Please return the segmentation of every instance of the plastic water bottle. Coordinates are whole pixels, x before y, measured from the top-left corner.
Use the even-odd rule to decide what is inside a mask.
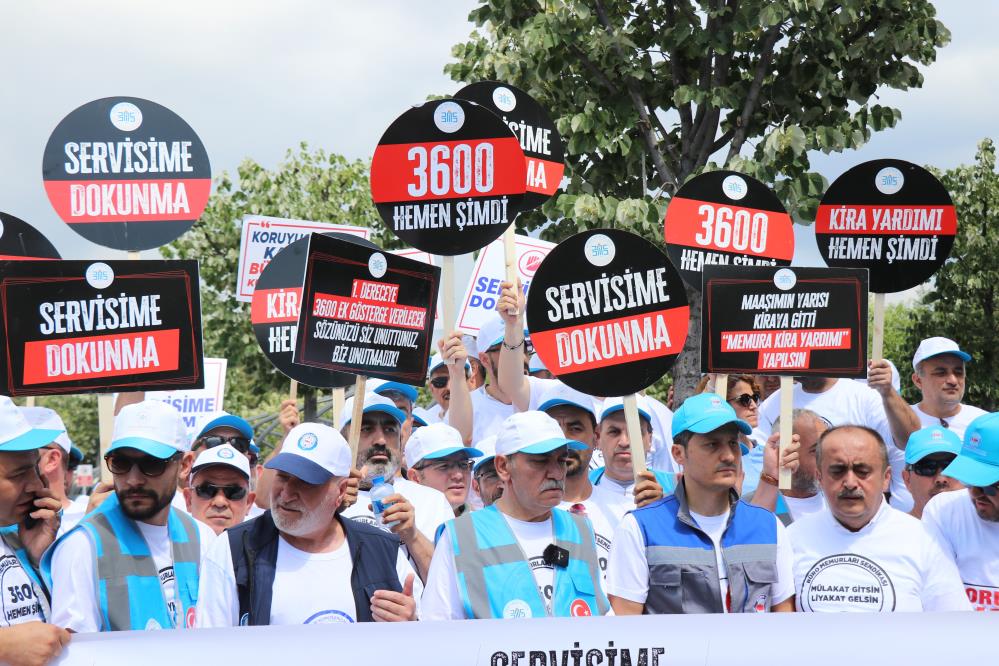
[[[383,515],[385,510],[391,503],[386,504],[383,500],[395,493],[393,485],[381,476],[377,476],[372,479],[372,486],[369,492],[369,496],[371,503],[374,516],[379,523],[384,524]],[[389,528],[398,523],[398,520],[388,524]]]

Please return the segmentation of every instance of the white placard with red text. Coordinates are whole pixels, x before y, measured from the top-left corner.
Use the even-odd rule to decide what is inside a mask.
[[[146,392],[146,399],[159,400],[172,405],[181,412],[190,438],[196,436],[213,415],[223,409],[227,364],[227,358],[204,358],[205,388],[199,389]]]

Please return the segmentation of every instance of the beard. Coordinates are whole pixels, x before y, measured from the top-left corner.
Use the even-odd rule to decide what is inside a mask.
[[[170,505],[176,491],[176,487],[171,487],[168,491],[162,494],[158,494],[154,491],[146,488],[126,490],[116,490],[116,495],[123,512],[128,518],[138,521],[145,521],[151,518]],[[139,507],[129,503],[140,498],[147,498],[153,501],[148,507]]]
[[[382,445],[374,445],[364,452],[363,456],[360,461],[362,465],[367,467],[367,477],[366,482],[370,482],[370,479],[377,476],[381,476],[389,480],[393,478],[398,467],[398,461],[396,453],[391,449]],[[384,456],[387,460],[387,462],[372,463],[370,459],[376,456]]]
[[[792,489],[796,491],[817,494],[820,489],[817,478],[796,472],[792,476]]]
[[[338,493],[329,493],[323,500],[319,506],[312,510],[300,504],[290,504],[286,506],[295,512],[287,512],[283,510],[280,501],[274,504],[271,513],[272,518],[279,532],[295,537],[302,537],[312,535],[330,523],[336,514],[340,499]]]
[[[566,477],[575,478],[588,471],[588,463],[585,465],[578,451],[570,449],[567,456]]]

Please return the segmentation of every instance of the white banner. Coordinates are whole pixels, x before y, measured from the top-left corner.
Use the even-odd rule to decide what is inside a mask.
[[[480,251],[458,313],[457,328],[476,336],[482,324],[490,313],[494,312],[500,291],[499,285],[506,277],[503,236]],[[545,241],[516,234],[517,269],[525,294],[537,268],[548,253],[556,244]]]
[[[132,632],[75,635],[56,664],[68,666],[99,664],[103,666],[171,666],[193,659],[200,664],[378,664],[413,666],[668,666],[680,665],[721,666],[760,664],[767,666],[841,666],[847,664],[954,664],[994,658],[994,620],[986,612],[934,614],[757,614],[600,617],[480,621],[341,624],[199,630]]]
[[[360,236],[367,240],[370,236],[370,229],[361,227],[263,216],[245,216],[242,221],[242,230],[236,290],[236,300],[244,302],[251,302],[256,282],[267,263],[282,249],[291,243],[313,232],[338,232]]]
[[[227,363],[227,358],[204,358],[205,387],[201,389],[147,392],[146,399],[159,400],[171,404],[179,410],[184,419],[190,437],[196,436],[204,424],[208,422],[213,414],[223,409]]]

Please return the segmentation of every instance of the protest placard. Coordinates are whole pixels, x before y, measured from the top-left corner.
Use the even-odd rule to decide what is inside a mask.
[[[21,260],[41,259],[45,260],[54,259],[60,259],[59,253],[50,241],[40,232],[31,225],[12,215],[0,211],[0,260],[16,259]]]
[[[204,358],[205,387],[201,389],[192,389],[169,391],[153,391],[145,394],[146,399],[163,401],[173,405],[182,415],[190,437],[195,437],[201,429],[215,414],[223,409],[227,363],[226,358]]]

